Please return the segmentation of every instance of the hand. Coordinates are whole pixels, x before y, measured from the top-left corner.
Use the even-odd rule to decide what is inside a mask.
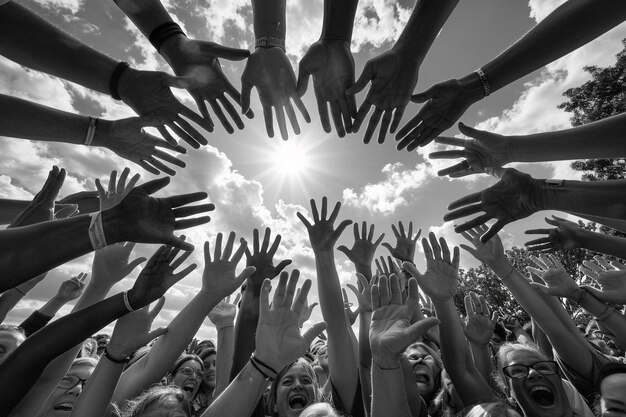
[[[228,325],[233,326],[237,310],[236,306],[240,297],[239,293],[233,304],[230,303],[230,295],[221,301],[209,312],[208,317],[217,329],[228,326]]]
[[[209,241],[205,242],[204,247],[205,267],[202,280],[202,290],[212,298],[221,299],[230,295],[255,271],[255,268],[250,266],[245,268],[240,275],[236,276],[235,272],[237,265],[241,259],[247,246],[247,242],[243,239],[233,255],[233,249],[235,237],[235,233],[231,232],[222,253],[222,233],[218,233],[215,243],[214,255],[213,259],[211,258]]]
[[[139,165],[147,171],[155,175],[159,175],[161,171],[169,175],[175,175],[176,172],[164,163],[165,162],[184,168],[186,164],[176,157],[157,148],[157,147],[181,153],[186,153],[185,148],[179,145],[173,145],[156,136],[148,133],[142,128],[152,126],[159,126],[165,124],[167,120],[159,116],[151,115],[142,117],[135,117],[111,121],[107,123],[98,124],[94,143],[102,146],[114,152],[119,156]]]
[[[393,223],[392,226],[392,230],[396,238],[396,247],[392,248],[390,244],[385,242],[381,245],[387,249],[391,255],[403,262],[405,261],[412,262],[414,261],[415,247],[417,241],[421,234],[421,230],[419,228],[414,238],[412,235],[413,233],[413,223],[409,222],[408,234],[406,233],[402,222],[398,222],[400,233]]]
[[[496,310],[491,315],[489,307],[484,297],[473,292],[471,292],[463,298],[467,315],[465,323],[463,323],[463,328],[466,339],[470,342],[482,345],[487,345],[492,338],[496,323],[498,320],[498,314]]]
[[[393,369],[399,367],[398,358],[407,347],[418,340],[432,326],[439,324],[439,320],[435,318],[430,318],[415,322],[412,321],[414,311],[411,305],[419,303],[417,283],[415,279],[409,279],[409,296],[403,305],[399,282],[396,276],[392,275],[390,279],[381,276],[379,283],[371,288],[371,296],[373,307],[373,312],[369,336],[373,360],[378,366],[384,369]]]
[[[98,196],[100,203],[100,210],[106,210],[115,206],[121,202],[132,189],[133,189],[140,178],[140,174],[135,174],[127,184],[126,183],[130,170],[129,168],[125,168],[120,176],[119,183],[117,180],[117,171],[113,170],[111,173],[107,191],[105,191],[99,179],[95,180]]]
[[[149,304],[136,311],[127,314],[118,319],[115,326],[110,340],[106,348],[109,353],[116,359],[121,359],[129,357],[137,350],[147,345],[150,341],[167,333],[167,328],[160,328],[150,331],[153,322],[164,305],[165,298],[161,297],[151,311],[148,310]]]
[[[305,322],[309,320],[314,309],[319,303],[316,302],[309,306],[307,301],[305,304],[303,308],[302,313],[299,319],[299,327],[302,328]],[[299,295],[299,291],[296,295],[297,299]]]
[[[271,281],[267,278],[263,283],[260,298],[260,314],[255,339],[256,350],[254,354],[263,362],[268,364],[277,371],[294,361],[304,354],[316,336],[324,330],[325,326],[315,326],[317,333],[313,334],[307,332],[307,339],[301,335],[298,324],[311,284],[311,280],[306,280],[299,292],[298,297],[294,298],[299,277],[299,270],[292,270],[291,277],[286,272],[282,272],[270,307],[269,296],[271,288]]]
[[[465,160],[459,163],[439,171],[437,175],[442,176],[448,175],[453,178],[457,178],[479,173],[486,173],[485,169],[489,167],[501,167],[513,161],[507,139],[505,136],[471,128],[461,123],[458,124],[461,133],[472,138],[470,140],[451,137],[440,137],[435,140],[436,143],[461,147],[464,149],[459,149],[440,151],[429,154],[429,159],[442,159],[465,158]]]
[[[129,261],[130,256],[135,246],[135,243],[124,242],[108,246],[95,252],[92,268],[92,283],[89,285],[98,285],[106,288],[110,288],[127,276],[138,266],[146,260],[145,256]]]
[[[360,312],[372,312],[371,290],[372,286],[378,284],[378,277],[373,278],[369,283],[361,273],[356,273],[357,279],[360,285],[358,286],[363,289],[361,290],[351,284],[347,284],[347,286],[355,295],[357,299]]]
[[[457,219],[480,212],[486,212],[460,226],[456,226],[454,230],[459,233],[485,223],[493,218],[497,220],[481,238],[481,242],[486,242],[507,224],[513,221],[527,217],[539,210],[539,202],[540,198],[538,194],[539,181],[534,179],[530,175],[508,168],[502,170],[503,174],[499,182],[481,192],[472,194],[455,201],[448,206],[448,210],[453,210],[445,215],[443,219],[448,221]]]
[[[173,235],[174,230],[178,230],[196,226],[210,221],[210,216],[205,216],[189,219],[178,219],[214,210],[215,206],[211,204],[206,204],[188,207],[183,207],[190,203],[207,198],[207,194],[203,192],[192,193],[163,198],[156,198],[149,196],[169,184],[169,176],[145,184],[130,191],[117,206],[111,209],[120,217],[121,223],[119,229],[121,237],[118,241],[132,241],[144,243],[165,243],[186,250],[194,250],[192,245]]]
[[[422,291],[432,299],[434,303],[448,301],[452,299],[458,284],[459,248],[454,246],[452,259],[450,256],[450,251],[444,238],[440,238],[438,243],[436,236],[431,232],[428,239],[422,238],[422,245],[425,255],[427,263],[427,270],[422,275],[411,262],[404,262],[403,266],[412,276],[416,278]]]
[[[178,144],[165,127],[170,129],[178,136],[194,148],[199,148],[201,144],[205,145],[209,142],[186,120],[182,116],[199,125],[209,132],[213,132],[213,124],[188,108],[178,101],[172,93],[169,87],[187,88],[193,84],[193,80],[186,77],[176,77],[163,72],[145,71],[140,71],[129,68],[122,73],[118,89],[121,99],[140,116],[157,116],[162,118],[163,123],[156,128],[166,141],[175,146]]]
[[[61,286],[59,288],[55,297],[64,303],[71,301],[80,297],[83,291],[85,285],[85,281],[87,277],[87,273],[79,273],[79,275],[71,278],[62,282]]]
[[[501,320],[502,324],[505,328],[511,332],[515,332],[514,331],[519,329],[523,329],[518,319],[517,318],[510,315],[506,315]]]
[[[146,265],[135,282],[134,286],[127,292],[129,302],[135,310],[139,309],[162,297],[170,287],[193,271],[198,265],[192,264],[177,273],[173,272],[193,253],[188,251],[176,258],[181,249],[163,245],[155,253],[148,261]]]
[[[296,213],[298,217],[307,229],[312,248],[315,253],[330,252],[332,253],[335,243],[343,231],[353,221],[349,220],[344,220],[338,225],[337,229],[333,229],[333,224],[339,213],[341,203],[337,202],[328,219],[326,219],[327,213],[327,198],[323,196],[322,204],[321,218],[320,216],[315,201],[311,198],[311,205],[313,216],[313,226],[300,212]]]
[[[71,194],[59,200],[54,204],[57,206],[61,205],[63,206],[70,205],[74,205],[78,207],[77,213],[87,214],[95,212],[99,210],[99,202],[98,195],[96,191],[82,191],[75,193]]]
[[[373,243],[374,231],[374,224],[370,225],[369,232],[367,234],[367,223],[364,221],[362,225],[361,235],[359,237],[359,228],[358,223],[354,223],[354,237],[355,241],[352,249],[349,249],[345,246],[341,245],[337,249],[345,254],[355,266],[370,268],[376,251],[376,249],[384,237],[384,233],[379,236],[377,240]]]
[[[548,236],[533,240],[525,243],[528,249],[534,251],[551,251],[556,249],[561,251],[580,248],[582,244],[583,235],[585,230],[575,223],[553,215],[551,219],[546,217],[545,222],[557,227],[553,229],[537,229],[527,230],[525,234],[547,234]]]
[[[379,257],[380,261],[375,259],[376,271],[376,275],[381,276],[383,275],[388,276],[392,274],[400,275],[402,267],[397,260],[394,263],[394,259],[390,256],[387,257],[387,263],[385,263],[385,258],[382,256]]]
[[[350,308],[353,304],[349,300],[346,290],[342,287],[343,305],[344,311],[347,321],[351,327],[354,324],[360,313],[360,309],[358,306],[354,311]]]
[[[373,104],[375,109],[369,122],[363,141],[365,144],[369,143],[381,117],[382,121],[378,137],[378,144],[383,143],[391,122],[390,134],[394,134],[400,122],[406,106],[409,102],[417,81],[419,63],[417,59],[392,48],[367,62],[361,75],[354,85],[347,90],[346,94],[353,96],[365,88],[371,80],[371,87],[355,118],[353,132],[356,134]]]
[[[537,282],[531,282],[530,286],[547,294],[559,297],[566,297],[571,299],[575,299],[579,296],[580,289],[571,276],[567,273],[558,259],[553,255],[549,255],[541,254],[539,257],[531,256],[531,260],[537,265],[539,269],[533,268],[527,268],[533,273],[541,278],[545,285]]]
[[[491,239],[486,242],[482,242],[481,236],[485,234],[489,227],[485,225],[481,225],[463,232],[460,234],[474,246],[474,248],[464,244],[460,244],[460,247],[468,252],[478,260],[488,265],[492,265],[497,261],[505,258],[504,250],[501,239],[497,234]]]
[[[313,84],[322,126],[325,132],[330,133],[331,129],[327,103],[329,103],[336,131],[339,137],[344,137],[346,132],[350,133],[352,129],[352,119],[356,114],[356,103],[354,95],[350,96],[346,95],[346,89],[354,83],[354,60],[350,51],[349,42],[338,40],[319,40],[310,46],[300,62],[297,88],[298,96],[301,97],[306,93],[309,76],[313,74]]]
[[[418,103],[426,103],[419,111],[396,135],[397,149],[400,150],[405,148],[409,151],[413,151],[419,146],[425,146],[441,133],[451,127],[464,113],[471,105],[483,98],[482,86],[477,90],[458,80],[449,80],[435,85],[423,92],[412,96],[410,101]]]
[[[307,123],[310,123],[310,117],[296,90],[296,78],[290,63],[284,51],[278,47],[258,48],[248,58],[246,67],[242,75],[242,112],[246,113],[250,107],[250,95],[252,87],[256,86],[263,109],[267,134],[271,139],[274,135],[272,116],[272,106],[275,112],[282,138],[287,141],[288,136],[285,118],[285,111],[290,121],[295,135],[300,134],[300,128],[290,99],[295,103]]]
[[[590,261],[584,261],[583,265],[580,269],[583,273],[600,284],[601,290],[590,286],[584,286],[585,289],[599,299],[607,303],[622,304],[626,304],[626,271],[622,269],[612,269],[605,265],[598,265]]]
[[[280,262],[275,267],[273,264],[273,258],[277,250],[281,240],[281,235],[277,235],[268,251],[271,232],[270,228],[266,227],[262,243],[259,250],[259,230],[254,228],[253,235],[253,253],[246,247],[247,266],[256,268],[255,272],[248,278],[248,284],[252,288],[260,290],[263,282],[266,278],[271,279],[275,278],[285,267],[289,265],[292,261],[288,259]]]
[[[46,221],[53,220],[55,205],[55,201],[62,186],[66,175],[65,169],[60,169],[54,165],[52,169],[49,173],[48,177],[41,190],[35,196],[32,202],[21,212],[15,218],[8,227],[9,228],[25,226]]]
[[[176,36],[171,45],[165,44],[162,51],[177,75],[191,77],[196,81],[193,86],[188,88],[189,93],[195,101],[200,112],[207,121],[213,124],[205,103],[207,101],[227,132],[232,134],[234,130],[219,104],[226,110],[239,129],[243,129],[244,125],[238,113],[230,101],[225,97],[227,93],[239,105],[241,101],[241,95],[226,77],[223,72],[218,57],[233,61],[240,61],[249,57],[250,53],[247,49],[239,49],[222,46],[217,43],[190,39],[185,36]],[[245,115],[251,119],[254,115],[250,109]]]

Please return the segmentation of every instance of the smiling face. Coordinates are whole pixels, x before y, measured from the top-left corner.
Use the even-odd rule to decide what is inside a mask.
[[[204,381],[210,388],[214,389],[216,385],[216,354],[215,353],[207,355],[203,360],[205,375]]]
[[[276,410],[279,417],[298,417],[306,407],[314,403],[316,400],[315,392],[316,388],[314,376],[311,372],[311,368],[299,361],[289,368],[278,383],[276,391]]]
[[[199,389],[202,378],[197,374],[203,372],[203,366],[198,361],[191,359],[182,363],[170,379],[170,384],[181,388],[185,394],[185,399],[190,402],[194,397]]]
[[[552,417],[570,416],[572,411],[560,378],[556,372],[557,368],[545,362],[548,360],[535,351],[518,349],[509,353],[502,363],[503,367],[518,365],[533,366],[538,369],[528,368],[528,375],[515,378],[506,376],[506,382],[511,392],[511,396],[515,399],[527,417],[535,416]],[[546,374],[553,370],[553,374]]]
[[[626,417],[626,373],[617,373],[608,376],[602,380],[600,388],[601,399],[600,402],[600,407],[601,417]]]
[[[67,381],[75,380],[76,377],[80,379],[75,386],[68,388],[63,388],[63,380],[59,383],[42,407],[43,412],[38,415],[45,417],[66,417],[71,414],[73,407],[82,391],[83,387],[83,381],[88,380],[95,368],[93,364],[83,362],[78,364],[72,365],[70,369],[64,378]]]
[[[404,353],[412,367],[416,382],[418,386],[420,394],[424,400],[428,403],[435,393],[436,388],[436,381],[441,371],[435,359],[427,349],[419,345],[411,345]]]

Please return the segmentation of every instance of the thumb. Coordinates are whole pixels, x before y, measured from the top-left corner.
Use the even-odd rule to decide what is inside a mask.
[[[597,298],[604,301],[605,296],[604,292],[598,289],[587,285],[579,287],[587,291]]]
[[[174,76],[169,74],[163,73],[162,79],[167,86],[177,88],[188,88],[192,86],[196,81],[194,77],[188,76]]]
[[[337,246],[337,250],[343,253],[349,258],[351,258],[350,253],[350,251],[346,246],[342,245],[338,247]]]
[[[148,259],[144,257],[140,257],[132,261],[126,265],[125,270],[126,274],[130,274],[136,267],[147,260]]]
[[[355,286],[351,284],[347,284],[346,286],[354,293],[358,300],[362,296],[361,294]]]
[[[385,242],[384,242],[380,245],[383,246],[385,248],[393,255],[393,248],[389,243]]]
[[[425,333],[432,327],[440,324],[440,320],[435,317],[429,317],[413,324],[404,331],[407,337],[407,341],[411,341],[409,342],[412,343]]]
[[[299,97],[302,97],[306,92],[308,86],[308,82],[310,75],[309,71],[301,63],[299,67],[299,71],[297,85],[297,93]]]
[[[421,277],[421,275],[414,264],[410,262],[403,262],[402,266],[408,271],[411,275],[419,280]]]
[[[466,125],[459,121],[458,126],[459,130],[465,135],[474,138],[480,138],[482,133],[485,133],[485,131],[475,129],[470,127]]]
[[[166,299],[163,295],[157,301],[154,307],[149,311],[149,315],[152,321],[156,318],[163,307]]]
[[[373,77],[372,66],[368,64],[366,64],[362,73],[359,78],[354,85],[347,89],[345,93],[347,95],[354,95],[361,91],[366,87],[368,83]]]
[[[327,327],[327,324],[324,322],[320,322],[315,324],[310,328],[302,335],[308,347],[316,337],[322,333]]]
[[[411,96],[411,101],[415,103],[422,103],[428,100],[433,97],[436,93],[438,89],[439,88],[435,85],[423,92]]]
[[[246,279],[252,275],[256,271],[256,267],[252,266],[248,266],[236,277],[237,287],[241,286]]]
[[[243,76],[242,79],[241,100],[242,114],[246,114],[249,111],[250,107],[250,98],[252,87],[253,85],[243,80]]]
[[[537,282],[531,282],[530,285],[533,289],[542,291],[543,293],[550,294],[549,289],[548,287],[544,285]]]
[[[250,51],[246,49],[232,48],[221,45],[214,43],[205,43],[201,49],[206,50],[208,53],[220,58],[222,58],[233,61],[239,61],[248,58],[250,55]]]
[[[148,342],[161,336],[167,333],[169,329],[165,328],[162,328],[162,327],[154,330],[150,332],[146,335],[147,337]],[[147,344],[146,342],[144,345]]]
[[[286,267],[292,263],[292,260],[289,259],[281,261],[275,268],[277,274],[279,273]]]

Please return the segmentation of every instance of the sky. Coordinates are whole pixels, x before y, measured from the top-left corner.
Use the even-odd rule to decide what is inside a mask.
[[[282,235],[282,243],[275,260],[291,259],[304,277],[314,280],[310,300],[317,299],[314,262],[305,228],[295,216],[300,211],[310,218],[309,200],[327,196],[330,203],[343,202],[339,218],[376,224],[376,237],[384,231],[386,243],[396,243],[390,225],[411,221],[425,233],[433,231],[455,246],[463,241],[442,218],[449,202],[492,185],[496,180],[485,175],[453,180],[436,176],[436,172],[452,162],[429,160],[427,154],[442,147],[433,143],[414,152],[396,151],[394,140],[389,136],[384,144],[362,144],[363,131],[342,138],[322,130],[311,85],[303,99],[313,120],[309,125],[300,120],[302,133],[296,138],[291,131],[289,141],[267,137],[257,94],[252,92],[252,107],[258,116],[252,120],[244,119],[245,129],[229,135],[219,123],[207,137],[210,144],[197,151],[192,149],[182,158],[187,164],[159,196],[206,190],[216,207],[210,223],[184,232],[197,248],[191,257],[200,267],[166,294],[166,304],[153,326],[166,326],[200,287],[203,262],[202,243],[230,230],[251,242],[253,229],[269,227]],[[622,24],[589,44],[492,94],[469,108],[461,120],[468,125],[504,134],[525,134],[569,128],[569,115],[555,106],[564,101],[563,92],[590,79],[583,65],[612,66],[626,36],[626,24]],[[416,93],[444,80],[464,76],[494,58],[564,1],[560,0],[461,0],[434,42],[419,71]],[[1,137],[0,142],[0,198],[33,199],[54,163],[69,171],[60,197],[83,190],[95,190],[94,179],[107,180],[111,170],[128,166],[146,181],[155,177],[108,151],[71,145],[38,143]],[[58,0],[23,0],[22,3],[66,32],[115,59],[128,61],[135,68],[171,72],[162,58],[112,1]],[[75,113],[115,120],[134,115],[131,109],[108,97],[74,84],[26,68],[0,57],[0,92]],[[191,37],[234,47],[251,48],[253,37],[250,0],[171,0],[163,2],[172,16]],[[357,78],[367,61],[392,47],[402,31],[414,4],[412,0],[359,0],[351,49],[355,58]],[[287,53],[296,72],[299,60],[321,32],[323,0],[287,0]],[[18,323],[53,296],[62,281],[81,272],[90,272],[93,255],[87,255],[54,269],[8,316],[6,322]],[[512,165],[536,178],[579,179],[579,174],[571,170],[568,162]],[[546,211],[506,226],[501,235],[507,248],[527,241],[522,231],[542,226]],[[342,253],[336,251],[336,261],[342,285],[356,281],[352,264]],[[225,73],[238,89],[245,62],[221,62]],[[130,288],[140,268],[112,289],[111,294]],[[153,245],[137,245],[133,257],[150,256],[157,247]],[[216,332],[208,318],[197,336],[215,338]],[[353,237],[351,227],[345,231],[337,244],[352,247]],[[409,103],[401,126],[419,111],[419,105]],[[461,266],[466,268],[477,265],[468,253],[462,253]],[[196,106],[185,91],[175,93],[190,109]],[[419,244],[415,260],[419,270],[426,269]],[[446,136],[461,135],[456,127],[445,132]],[[309,324],[322,318],[317,308]],[[357,104],[364,99],[367,88],[357,96]],[[68,304],[58,315],[67,314],[72,307]],[[381,246],[376,256],[389,254]]]

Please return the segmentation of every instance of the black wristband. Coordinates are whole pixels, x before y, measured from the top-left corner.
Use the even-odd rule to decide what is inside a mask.
[[[253,356],[250,359],[250,362],[257,371],[262,374],[265,378],[265,379],[272,380],[275,378],[272,378],[263,371],[255,361]]]
[[[118,86],[122,73],[131,66],[127,62],[121,61],[116,67],[114,71],[111,76],[109,84],[109,91],[112,98],[116,100],[121,100],[118,90]]]
[[[166,22],[156,27],[150,34],[148,38],[150,42],[157,51],[158,52],[165,41],[171,37],[178,34],[186,35],[178,24],[174,22]]]
[[[251,356],[251,359],[270,371],[276,376],[278,373],[275,369],[265,363],[257,358],[254,354],[254,352]]]
[[[123,359],[117,359],[111,356],[107,348],[105,346],[104,355],[109,361],[110,361],[117,364],[126,364],[130,361],[130,357],[127,357]]]

